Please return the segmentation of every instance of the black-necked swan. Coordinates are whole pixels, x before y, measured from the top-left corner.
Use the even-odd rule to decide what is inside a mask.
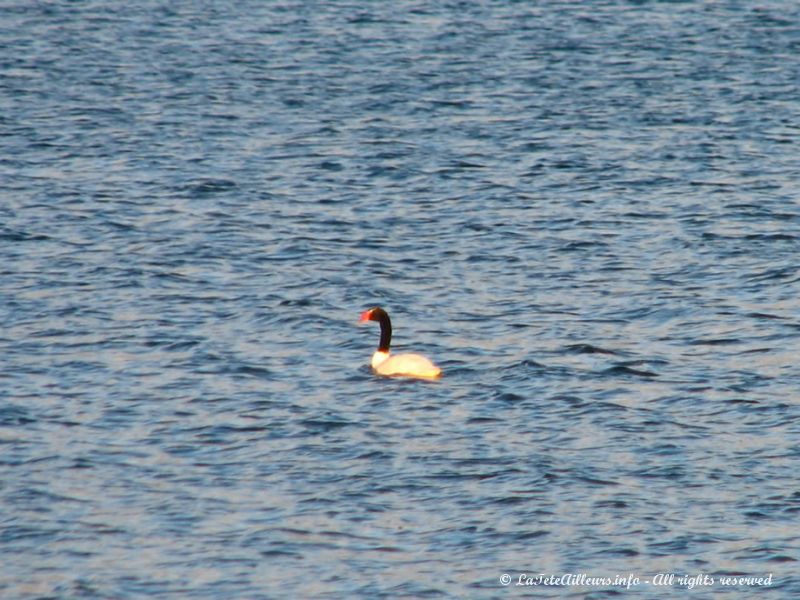
[[[372,356],[371,365],[375,373],[386,376],[402,376],[432,379],[441,376],[441,369],[435,365],[427,358],[418,354],[407,353],[391,355],[389,350],[391,341],[392,330],[390,318],[386,311],[379,307],[374,307],[363,312],[360,317],[360,322],[379,321],[381,329],[381,335],[378,348]]]

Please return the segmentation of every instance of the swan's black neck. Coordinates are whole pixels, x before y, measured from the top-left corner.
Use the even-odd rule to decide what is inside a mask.
[[[370,319],[371,320],[380,322],[381,334],[378,351],[388,353],[390,347],[392,332],[391,322],[388,314],[381,308],[377,307],[371,310]]]

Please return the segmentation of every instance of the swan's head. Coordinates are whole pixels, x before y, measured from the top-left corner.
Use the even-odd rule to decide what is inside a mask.
[[[360,316],[359,322],[376,321],[380,321],[388,316],[386,312],[382,308],[378,307],[373,307],[363,312]]]

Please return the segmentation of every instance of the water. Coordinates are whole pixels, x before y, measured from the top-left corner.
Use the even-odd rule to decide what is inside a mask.
[[[96,2],[5,2],[0,10],[0,265],[0,352],[0,595],[10,598],[349,598],[670,597],[798,597],[800,538],[798,315],[800,228],[800,11],[794,2],[399,2],[110,3]],[[438,383],[377,379],[367,368],[379,331],[356,323],[360,310],[380,303],[394,319],[396,348],[424,352],[446,371]],[[567,574],[641,579],[627,590],[620,582],[521,586],[519,578]],[[722,575],[770,576],[771,585],[725,586]],[[656,586],[657,574],[676,575],[671,585]]]

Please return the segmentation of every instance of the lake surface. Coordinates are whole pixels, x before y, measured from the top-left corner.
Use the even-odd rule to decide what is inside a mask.
[[[698,2],[317,1],[123,2],[3,2],[0,27],[0,591],[3,598],[425,598],[800,597],[800,74],[800,4],[786,0]],[[357,322],[361,310],[384,306],[394,318],[394,348],[425,353],[445,370],[438,382],[378,378],[367,366],[380,332]]]

